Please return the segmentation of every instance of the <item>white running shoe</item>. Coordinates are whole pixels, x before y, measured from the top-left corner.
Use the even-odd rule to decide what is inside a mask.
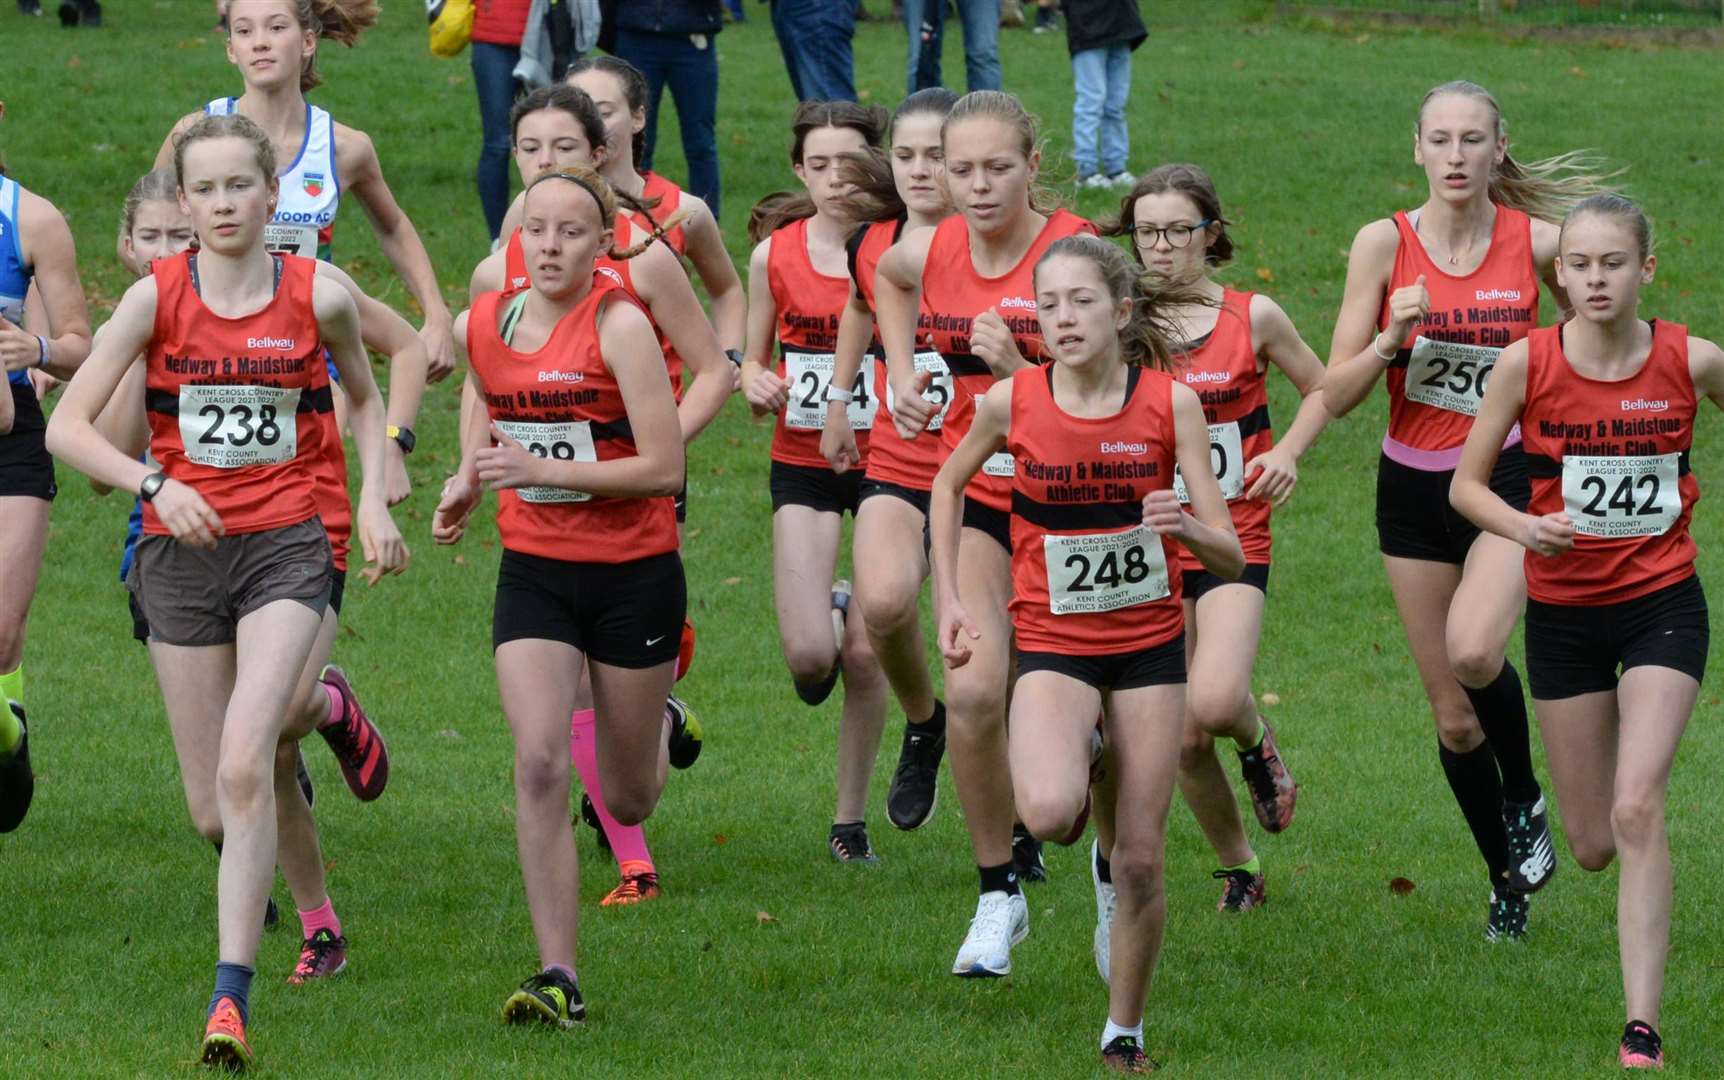
[[[1110,984],[1110,960],[1111,930],[1116,904],[1116,890],[1111,882],[1102,882],[1097,871],[1097,858],[1099,854],[1099,841],[1092,841],[1091,871],[1097,910],[1097,922],[1094,934],[1094,956],[1098,972],[1104,984]]]
[[[952,974],[963,977],[995,977],[1007,975],[1011,972],[1010,949],[1026,937],[1029,929],[1027,903],[1021,893],[1009,895],[1001,890],[981,894],[967,935],[958,953],[952,969]]]
[[[1118,189],[1128,189],[1134,186],[1138,178],[1126,168],[1106,177],[1107,186]]]

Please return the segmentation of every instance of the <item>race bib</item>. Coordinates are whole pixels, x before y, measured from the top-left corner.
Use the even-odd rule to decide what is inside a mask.
[[[1565,510],[1580,535],[1609,538],[1663,535],[1678,519],[1683,511],[1679,483],[1679,454],[1618,457],[1563,457],[1562,488]]]
[[[273,253],[292,254],[308,258],[316,258],[318,254],[318,231],[315,226],[271,223],[265,225],[264,240],[266,249]]]
[[[1211,465],[1225,499],[1232,501],[1243,496],[1245,488],[1244,459],[1241,434],[1237,422],[1208,425],[1209,447]],[[1180,470],[1176,464],[1174,472],[1173,488],[1179,501],[1188,505],[1190,500]]]
[[[519,442],[531,453],[538,457],[564,461],[597,462],[596,452],[589,421],[546,423],[498,420],[493,422],[500,431]],[[545,486],[530,486],[516,489],[517,495],[525,502],[537,504],[576,503],[588,501],[593,497],[588,493],[569,489]]]
[[[1170,595],[1167,569],[1161,538],[1140,524],[1118,533],[1044,536],[1044,553],[1052,614],[1062,615],[1106,612],[1163,599]]]
[[[1468,416],[1476,416],[1492,369],[1501,350],[1493,347],[1468,345],[1434,340],[1420,336],[1416,338],[1409,359],[1404,393],[1408,400]]]
[[[825,394],[831,383],[835,361],[834,354],[785,350],[786,378],[790,385],[790,396],[785,409],[785,424],[788,428],[806,430],[823,430],[826,416]],[[851,391],[854,396],[846,409],[851,428],[858,432],[872,429],[876,410],[872,390],[874,384],[875,356],[864,353]]]
[[[933,377],[923,395],[925,399],[937,405],[937,411],[927,424],[926,431],[937,431],[941,429],[945,415],[952,400],[953,386],[952,378],[940,353],[936,351],[916,352],[914,359],[914,370],[918,373],[931,372]],[[895,397],[888,378],[886,393],[888,414],[893,412]]]
[[[1009,452],[1001,451],[991,455],[985,460],[982,471],[985,475],[1006,478],[1012,478],[1015,474],[1015,461]],[[974,408],[979,412],[985,397],[985,394],[974,394],[973,399]]]
[[[189,462],[217,468],[233,468],[282,463],[295,458],[297,451],[297,417],[300,389],[244,385],[182,385],[178,395],[180,436]]]

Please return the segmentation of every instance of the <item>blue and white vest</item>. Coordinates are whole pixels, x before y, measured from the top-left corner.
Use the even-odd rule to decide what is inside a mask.
[[[307,103],[304,138],[297,158],[278,175],[279,193],[275,212],[264,233],[268,250],[330,261],[333,225],[340,201],[340,186],[337,173],[334,122],[326,110]],[[236,111],[237,98],[230,97],[213,100],[203,108],[208,115],[229,115]]]
[[[18,226],[21,187],[9,178],[0,175],[0,317],[21,327],[23,319],[25,299],[32,276],[32,268],[24,263],[21,237]],[[8,382],[25,387],[29,382],[27,374],[22,370],[9,373]]]

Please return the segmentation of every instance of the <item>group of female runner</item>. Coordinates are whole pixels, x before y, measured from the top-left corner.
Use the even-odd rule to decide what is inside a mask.
[[[1516,939],[1557,864],[1508,637],[1524,609],[1529,681],[1571,850],[1588,870],[1623,856],[1619,919],[1627,1013],[1620,1063],[1654,1067],[1672,891],[1663,802],[1671,762],[1703,677],[1708,625],[1687,525],[1699,493],[1688,458],[1699,395],[1724,405],[1724,352],[1678,325],[1638,317],[1638,291],[1656,269],[1647,217],[1573,157],[1516,163],[1496,101],[1469,82],[1435,87],[1417,110],[1413,154],[1430,182],[1424,203],[1359,230],[1326,368],[1277,303],[1216,280],[1233,249],[1218,189],[1200,167],[1168,164],[1145,174],[1101,228],[1058,206],[1042,187],[1035,122],[1008,93],[921,91],[891,114],[848,103],[805,103],[792,118],[791,168],[806,192],[774,194],[754,209],[746,285],[700,201],[634,166],[645,84],[626,63],[594,58],[516,105],[512,138],[523,185],[500,248],[470,274],[470,309],[451,319],[418,236],[391,196],[369,140],[305,101],[320,40],[350,43],[376,16],[370,0],[235,0],[226,33],[245,90],[182,119],[123,207],[118,254],[139,279],[92,340],[68,228],[49,202],[0,177],[0,556],[12,581],[0,613],[0,832],[18,827],[32,797],[20,654],[55,483],[49,454],[138,500],[124,576],[163,693],[193,824],[219,848],[219,958],[201,1053],[207,1064],[249,1065],[250,980],[275,865],[282,866],[305,932],[294,984],[337,975],[348,954],[328,893],[298,740],[320,731],[359,799],[376,799],[389,779],[387,747],[330,655],[354,531],[372,581],[407,568],[407,547],[387,508],[405,497],[420,394],[465,356],[460,466],[441,491],[432,537],[455,544],[486,491],[498,492],[499,569],[492,639],[502,706],[514,738],[518,842],[539,965],[503,1007],[506,1019],[571,1026],[585,1015],[575,971],[578,875],[568,798],[571,761],[623,877],[607,903],[649,899],[660,887],[641,829],[674,766],[700,752],[700,725],[671,691],[693,655],[680,548],[686,448],[738,387],[756,415],[771,415],[774,593],[785,660],[799,698],[817,706],[843,683],[831,855],[842,862],[877,862],[864,817],[890,689],[907,721],[886,815],[901,830],[932,818],[939,761],[949,754],[981,889],[953,974],[1005,975],[1030,923],[1020,881],[1041,877],[1040,841],[1075,842],[1094,819],[1095,962],[1110,991],[1101,1058],[1114,1069],[1149,1070],[1141,1022],[1166,917],[1162,864],[1167,815],[1177,785],[1218,857],[1222,911],[1249,912],[1266,900],[1266,877],[1213,746],[1230,739],[1255,817],[1272,834],[1292,823],[1298,789],[1250,689],[1270,574],[1270,512],[1295,490],[1300,456],[1387,373],[1391,417],[1379,466],[1377,520],[1386,569],[1437,727],[1440,762],[1491,876],[1487,936]],[[354,190],[426,320],[418,332],[327,262],[342,187]],[[1272,437],[1265,378],[1272,365],[1294,384],[1301,405],[1280,443]],[[943,677],[929,671],[918,611],[930,577]],[[838,576],[843,513],[854,516],[854,585]],[[372,377],[366,348],[391,358],[387,404]],[[364,482],[352,507],[343,439],[351,436]],[[1539,329],[1541,280],[1566,321]],[[54,380],[69,380],[50,423],[39,402]],[[681,259],[702,277],[709,319]]]

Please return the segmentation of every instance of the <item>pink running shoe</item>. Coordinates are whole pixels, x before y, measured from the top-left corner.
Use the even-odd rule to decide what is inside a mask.
[[[381,732],[366,716],[342,669],[332,664],[324,667],[319,680],[336,691],[343,701],[343,720],[318,729],[336,757],[348,787],[360,801],[373,801],[383,793],[389,778],[389,757]]]
[[[1627,1024],[1619,1046],[1619,1058],[1621,1067],[1625,1069],[1650,1069],[1661,1070],[1664,1065],[1660,1036],[1650,1025],[1636,1019]]]

